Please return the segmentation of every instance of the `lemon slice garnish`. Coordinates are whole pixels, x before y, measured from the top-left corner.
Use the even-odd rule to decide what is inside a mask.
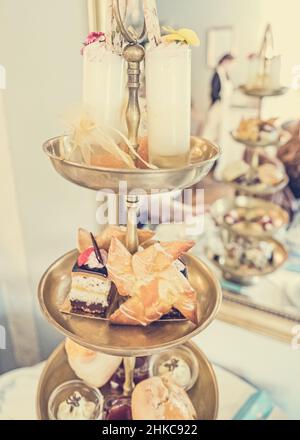
[[[169,26],[163,28],[168,34],[162,37],[163,41],[164,41],[168,43],[179,41],[177,42],[183,42],[189,45],[194,46],[198,46],[200,45],[200,41],[197,35],[193,30],[186,28],[182,28],[178,30],[176,30],[173,28]]]

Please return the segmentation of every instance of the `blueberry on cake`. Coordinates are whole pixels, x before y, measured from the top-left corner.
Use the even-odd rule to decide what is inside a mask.
[[[72,279],[71,290],[69,295],[69,299],[71,304],[72,312],[79,313],[88,313],[97,316],[106,317],[111,300],[111,283],[107,276],[106,262],[107,260],[107,252],[103,249],[100,250],[92,234],[91,235],[93,246],[89,247],[83,252],[79,256],[76,263],[73,268],[72,273]]]

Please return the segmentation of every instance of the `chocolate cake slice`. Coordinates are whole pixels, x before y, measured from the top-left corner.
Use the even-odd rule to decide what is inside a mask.
[[[98,315],[96,316],[106,317],[108,306],[109,308],[110,300],[111,282],[106,278],[96,273],[88,273],[87,271],[81,272],[77,271],[72,273],[72,285],[69,297],[73,312],[83,312]]]
[[[86,313],[105,318],[112,299],[112,294],[111,283],[107,276],[107,270],[105,265],[107,260],[107,252],[102,249],[100,250],[91,233],[91,235],[93,246],[88,248],[82,253],[79,256],[72,270],[72,279],[71,290],[69,294],[69,300],[71,304],[72,312],[77,313]]]

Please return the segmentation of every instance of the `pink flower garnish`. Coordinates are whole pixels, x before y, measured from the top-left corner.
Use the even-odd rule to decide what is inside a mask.
[[[91,32],[87,37],[84,42],[83,45],[84,46],[81,50],[81,54],[83,54],[84,48],[89,45],[96,42],[105,42],[106,40],[106,38],[105,33],[101,32]]]

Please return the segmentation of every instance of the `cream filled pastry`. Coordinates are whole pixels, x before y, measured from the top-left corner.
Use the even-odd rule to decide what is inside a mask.
[[[132,396],[132,416],[133,420],[192,420],[196,419],[196,412],[190,399],[184,389],[178,386],[171,378],[166,376],[160,377],[156,376],[145,380],[137,385],[134,390]]]
[[[117,370],[122,362],[122,358],[117,356],[112,356],[92,351],[85,348],[77,344],[68,338],[65,343],[65,348],[70,366],[76,375],[86,383],[91,386],[99,388],[105,385]]]

